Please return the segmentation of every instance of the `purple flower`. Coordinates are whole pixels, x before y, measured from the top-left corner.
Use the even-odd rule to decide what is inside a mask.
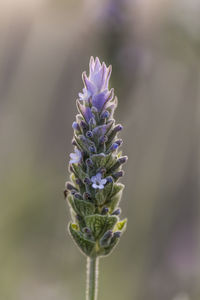
[[[75,153],[71,153],[70,156],[71,159],[69,163],[71,164],[75,163],[79,163],[81,161],[82,157],[81,151],[76,148],[74,149]]]
[[[107,181],[106,179],[102,179],[102,177],[101,173],[97,173],[96,175],[91,177],[92,187],[95,189],[104,189],[104,185],[105,185]]]
[[[82,93],[79,93],[79,100],[83,101],[87,101],[91,100],[92,105],[99,111],[102,109],[105,103],[113,98],[113,90],[109,91],[108,88],[109,81],[111,73],[111,66],[107,67],[103,61],[102,65],[99,60],[99,58],[93,59],[95,58],[91,57],[89,65],[89,77],[87,77],[86,72],[83,72],[82,77],[84,83],[84,87]]]

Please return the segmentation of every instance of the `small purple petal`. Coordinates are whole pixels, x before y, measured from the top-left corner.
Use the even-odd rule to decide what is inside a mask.
[[[80,104],[79,107],[81,111],[81,112],[83,115],[86,121],[89,122],[91,118],[92,118],[94,117],[92,113],[90,108]]]
[[[93,71],[94,73],[94,65],[95,65],[94,61],[94,57],[92,56],[91,56],[89,65],[90,73],[90,75]]]
[[[98,94],[94,96],[93,95],[92,102],[93,106],[95,106],[98,110],[99,112],[102,109],[107,99],[105,92],[101,92],[103,93]]]
[[[95,62],[95,67],[94,71],[96,72],[101,68],[101,64],[99,59],[100,58],[96,57]]]

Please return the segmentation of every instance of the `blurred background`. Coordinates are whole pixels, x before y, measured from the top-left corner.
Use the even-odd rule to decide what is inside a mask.
[[[0,0],[0,193],[1,197],[0,222],[0,300],[73,300],[84,299],[85,287],[85,257],[80,254],[67,232],[70,215],[63,196],[64,184],[68,177],[67,167],[72,146],[72,124],[76,113],[75,100],[82,87],[81,72],[88,69],[89,57],[93,55],[113,66],[111,83],[120,101],[115,117],[124,127],[121,137],[124,141],[123,150],[129,157],[123,182],[126,186],[121,204],[123,217],[128,217],[128,228],[117,248],[112,255],[100,261],[99,300],[113,300],[117,299],[138,300],[200,300],[200,234],[199,201],[200,65],[200,2],[196,0],[101,0],[55,0]]]

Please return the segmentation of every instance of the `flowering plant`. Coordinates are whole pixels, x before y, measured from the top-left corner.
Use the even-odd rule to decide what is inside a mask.
[[[121,212],[120,208],[118,207],[124,185],[118,182],[119,178],[123,176],[122,166],[127,160],[127,156],[123,156],[118,150],[123,141],[117,137],[118,133],[122,130],[122,125],[116,124],[113,115],[117,105],[117,99],[114,95],[114,89],[109,90],[109,81],[111,73],[111,66],[107,67],[104,62],[101,64],[98,58],[91,57],[89,67],[89,77],[84,71],[82,76],[84,84],[84,87],[77,101],[77,108],[79,112],[76,117],[76,121],[72,125],[74,132],[74,136],[72,142],[74,146],[74,153],[70,154],[69,168],[71,181],[66,183],[65,195],[69,204],[72,218],[73,221],[69,224],[69,231],[76,244],[79,248],[88,258],[88,279],[86,296],[87,300],[94,300],[97,296],[97,281],[98,257],[108,255],[114,249],[126,227],[126,219],[119,221],[119,216]]]

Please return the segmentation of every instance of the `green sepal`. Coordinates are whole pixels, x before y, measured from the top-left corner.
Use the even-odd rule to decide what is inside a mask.
[[[75,187],[77,187],[76,178],[75,174],[73,173],[71,173],[70,176],[70,178]]]
[[[113,189],[108,202],[110,209],[111,212],[113,212],[116,207],[119,203],[121,199],[122,193],[124,186],[124,185],[120,183],[116,183],[113,185]]]
[[[104,157],[103,163],[107,170],[109,170],[113,164],[116,164],[114,163],[118,160],[117,159],[112,153],[108,154]]]
[[[80,165],[76,164],[72,164],[72,167],[76,176],[77,177],[81,179],[82,180],[84,180],[87,176],[87,175],[83,170]]]
[[[98,190],[95,195],[95,198],[97,202],[98,206],[102,206],[104,204],[105,200],[104,191],[102,190]]]
[[[84,217],[84,216],[91,215],[93,214],[95,210],[95,206],[90,202],[87,202],[83,200],[81,200],[74,198],[74,203],[76,210],[76,212],[80,215]]]
[[[107,183],[104,187],[103,192],[105,199],[111,195],[113,187],[113,182],[111,182]]]
[[[106,231],[111,230],[113,229],[118,220],[118,217],[116,216],[107,216],[95,214],[95,215],[88,216],[85,218],[86,226],[90,228],[95,238],[96,239],[103,235]]]
[[[103,153],[99,153],[101,154],[95,154],[91,156],[91,158],[96,167],[99,168],[103,166],[104,166],[104,162],[103,164],[105,156]]]
[[[74,199],[72,195],[70,195],[72,194],[68,195],[67,199],[69,204],[72,209],[76,212],[76,208],[74,203]]]
[[[91,156],[91,158],[96,167],[96,168],[105,167],[107,170],[111,168],[110,167],[117,161],[116,155],[115,157],[112,153],[106,155],[103,153],[99,153],[101,154],[95,154]]]
[[[95,242],[90,240],[86,239],[80,231],[78,231],[78,226],[75,224],[71,224],[70,222],[69,226],[69,230],[73,239],[81,251],[88,256],[91,254],[95,246]]]

